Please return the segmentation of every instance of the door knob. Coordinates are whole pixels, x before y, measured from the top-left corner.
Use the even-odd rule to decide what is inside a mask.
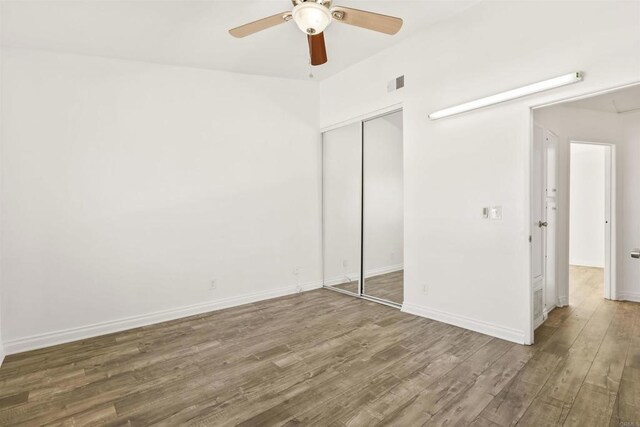
[[[548,222],[539,221],[538,224],[539,228],[546,227],[548,226]]]
[[[635,259],[640,259],[640,249],[636,249],[638,248],[631,250],[631,257]]]

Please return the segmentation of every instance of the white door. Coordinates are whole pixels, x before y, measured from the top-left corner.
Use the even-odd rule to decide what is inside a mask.
[[[544,129],[535,124],[532,153],[531,208],[531,223],[530,227],[531,233],[530,237],[531,249],[531,272],[534,327],[539,326],[544,320],[544,297],[545,275],[545,207],[544,201],[545,197],[544,183],[545,179],[543,172],[544,168],[545,152]]]
[[[604,297],[607,299],[615,299],[612,289],[615,279],[614,273],[612,267],[615,261],[615,251],[613,244],[615,240],[613,230],[613,212],[615,212],[614,206],[612,206],[612,201],[614,197],[614,185],[613,170],[614,160],[612,150],[612,146],[605,146],[605,222],[604,226],[605,230],[605,254]]]
[[[545,276],[545,301],[544,308],[545,314],[558,305],[557,301],[556,272],[555,260],[556,256],[555,244],[556,234],[557,205],[555,200],[546,200],[546,221],[548,224],[546,231]]]

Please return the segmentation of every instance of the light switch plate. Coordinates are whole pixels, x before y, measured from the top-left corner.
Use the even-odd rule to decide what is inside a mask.
[[[502,207],[500,206],[494,206],[490,208],[489,216],[490,215],[490,220],[501,220],[502,218]]]

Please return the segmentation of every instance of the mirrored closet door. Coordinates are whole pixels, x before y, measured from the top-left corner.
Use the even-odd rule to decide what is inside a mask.
[[[362,160],[361,124],[357,123],[326,132],[322,137],[323,163],[323,228],[324,286],[356,295],[360,295],[361,266],[361,231],[362,201],[361,197],[362,177]]]
[[[395,112],[328,131],[323,134],[323,233],[324,285],[330,289],[397,306],[403,303],[403,152],[402,111]]]
[[[403,121],[402,112],[398,111],[363,123],[363,258],[363,294],[397,304],[403,303],[403,185]]]

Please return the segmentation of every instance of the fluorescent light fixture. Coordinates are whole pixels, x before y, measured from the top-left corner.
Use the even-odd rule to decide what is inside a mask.
[[[536,93],[575,83],[583,80],[583,76],[582,72],[575,72],[550,79],[504,92],[437,111],[427,116],[433,120],[442,118],[504,102]]]

